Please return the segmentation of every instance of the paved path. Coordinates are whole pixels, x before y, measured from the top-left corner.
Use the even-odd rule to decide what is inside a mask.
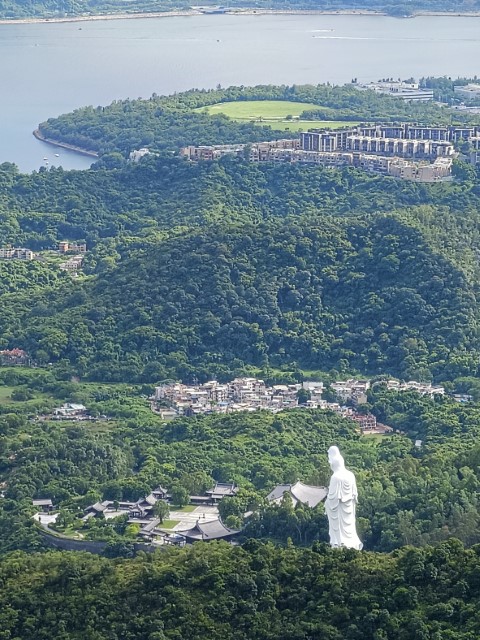
[[[202,522],[214,520],[218,518],[218,509],[216,506],[208,505],[198,507],[193,511],[188,513],[176,511],[170,511],[169,520],[179,520],[180,522],[172,529],[175,531],[187,530],[194,527],[198,521]]]

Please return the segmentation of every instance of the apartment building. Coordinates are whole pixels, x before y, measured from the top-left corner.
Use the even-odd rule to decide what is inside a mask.
[[[333,152],[347,149],[347,138],[356,133],[357,128],[350,128],[346,129],[338,130],[313,129],[307,132],[300,133],[300,148],[306,151],[329,152]]]
[[[75,253],[82,254],[86,253],[87,249],[86,247],[86,243],[78,243],[66,241],[62,241],[58,243],[58,249],[59,253],[68,253],[70,252]]]

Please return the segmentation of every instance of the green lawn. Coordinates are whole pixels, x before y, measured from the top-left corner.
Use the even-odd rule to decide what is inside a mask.
[[[11,397],[10,399],[11,394],[14,389],[14,387],[2,386],[0,386],[0,404],[6,404],[12,402]]]
[[[285,101],[263,100],[260,101],[244,101],[224,102],[197,109],[197,111],[205,111],[211,115],[222,114],[229,116],[233,119],[250,120],[261,118],[270,119],[284,119],[287,115],[298,116],[304,111],[322,108],[317,105],[310,103],[305,103]]]
[[[237,121],[253,121],[259,125],[266,125],[280,130],[297,131],[307,130],[311,128],[322,128],[326,127],[334,129],[351,126],[359,123],[353,122],[331,120],[327,121],[311,120],[300,120],[299,116],[306,110],[320,109],[321,107],[312,103],[307,103],[284,101],[265,101],[237,101],[220,103],[196,109],[196,111],[207,113],[211,115],[223,114]],[[336,112],[332,109],[325,109],[333,119]],[[287,119],[287,115],[292,117]]]
[[[159,528],[164,529],[172,529],[177,525],[178,525],[180,521],[178,520],[164,520],[162,524],[159,525]]]

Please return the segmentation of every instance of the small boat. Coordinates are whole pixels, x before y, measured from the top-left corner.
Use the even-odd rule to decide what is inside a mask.
[[[48,161],[48,157],[44,157],[43,159],[44,161]]]
[[[55,154],[54,153],[55,157],[59,157],[60,154],[56,153]]]

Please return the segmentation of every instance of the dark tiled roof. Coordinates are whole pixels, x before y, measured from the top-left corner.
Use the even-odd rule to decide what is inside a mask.
[[[213,497],[218,497],[233,496],[238,492],[238,488],[234,484],[226,483],[216,483],[215,487],[211,490],[205,492]]]
[[[194,528],[186,531],[178,531],[178,533],[184,536],[188,539],[199,540],[204,540],[204,541],[229,537],[238,534],[238,530],[227,528],[219,519],[207,522],[198,522]]]

